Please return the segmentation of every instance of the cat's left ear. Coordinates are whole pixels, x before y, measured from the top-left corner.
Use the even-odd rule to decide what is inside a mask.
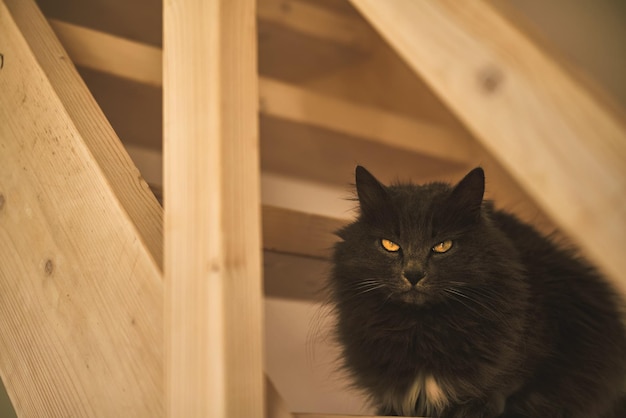
[[[485,178],[483,169],[480,166],[471,171],[455,186],[449,199],[450,204],[467,214],[477,216],[479,215],[483,200],[485,187]]]

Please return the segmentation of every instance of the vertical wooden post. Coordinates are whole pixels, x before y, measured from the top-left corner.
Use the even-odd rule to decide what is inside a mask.
[[[255,2],[250,0],[165,0],[164,5],[164,156],[166,321],[166,406],[168,415],[174,417],[261,417],[264,410],[262,360],[262,306],[259,167],[257,105],[258,89],[256,51]]]

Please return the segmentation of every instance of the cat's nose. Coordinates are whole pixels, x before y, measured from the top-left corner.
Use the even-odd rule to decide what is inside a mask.
[[[403,274],[406,279],[414,286],[415,285],[424,278],[425,274],[425,272],[421,270],[405,270]]]

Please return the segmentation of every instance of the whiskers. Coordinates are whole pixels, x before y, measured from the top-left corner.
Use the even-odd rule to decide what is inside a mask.
[[[353,289],[355,292],[354,296],[358,296],[386,287],[384,283],[377,279],[373,278],[368,278],[370,279],[365,279],[355,285]]]
[[[379,278],[373,277],[360,280],[359,282],[352,284],[343,291],[345,292],[349,292],[343,300],[344,302],[352,300],[356,298],[368,296],[379,291],[381,300],[384,298],[389,299],[393,293],[389,286],[384,282],[385,278]]]
[[[505,301],[499,293],[491,289],[487,288],[472,286],[466,283],[460,282],[448,282],[446,286],[440,287],[440,290],[478,316],[484,319],[489,316],[497,320],[506,322],[506,317],[499,307],[505,306]]]

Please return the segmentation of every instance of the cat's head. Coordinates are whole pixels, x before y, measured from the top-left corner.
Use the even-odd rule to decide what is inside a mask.
[[[364,168],[359,166],[356,170],[356,186],[360,210],[357,220],[338,232],[341,241],[335,247],[333,273],[331,283],[335,299],[339,302],[349,300],[353,303],[374,304],[398,304],[418,306],[431,305],[451,300],[459,301],[492,291],[491,287],[498,287],[504,276],[516,275],[519,271],[516,252],[510,242],[493,224],[490,218],[491,205],[483,202],[485,179],[482,168],[474,168],[457,184],[453,186],[444,183],[383,185]]]

